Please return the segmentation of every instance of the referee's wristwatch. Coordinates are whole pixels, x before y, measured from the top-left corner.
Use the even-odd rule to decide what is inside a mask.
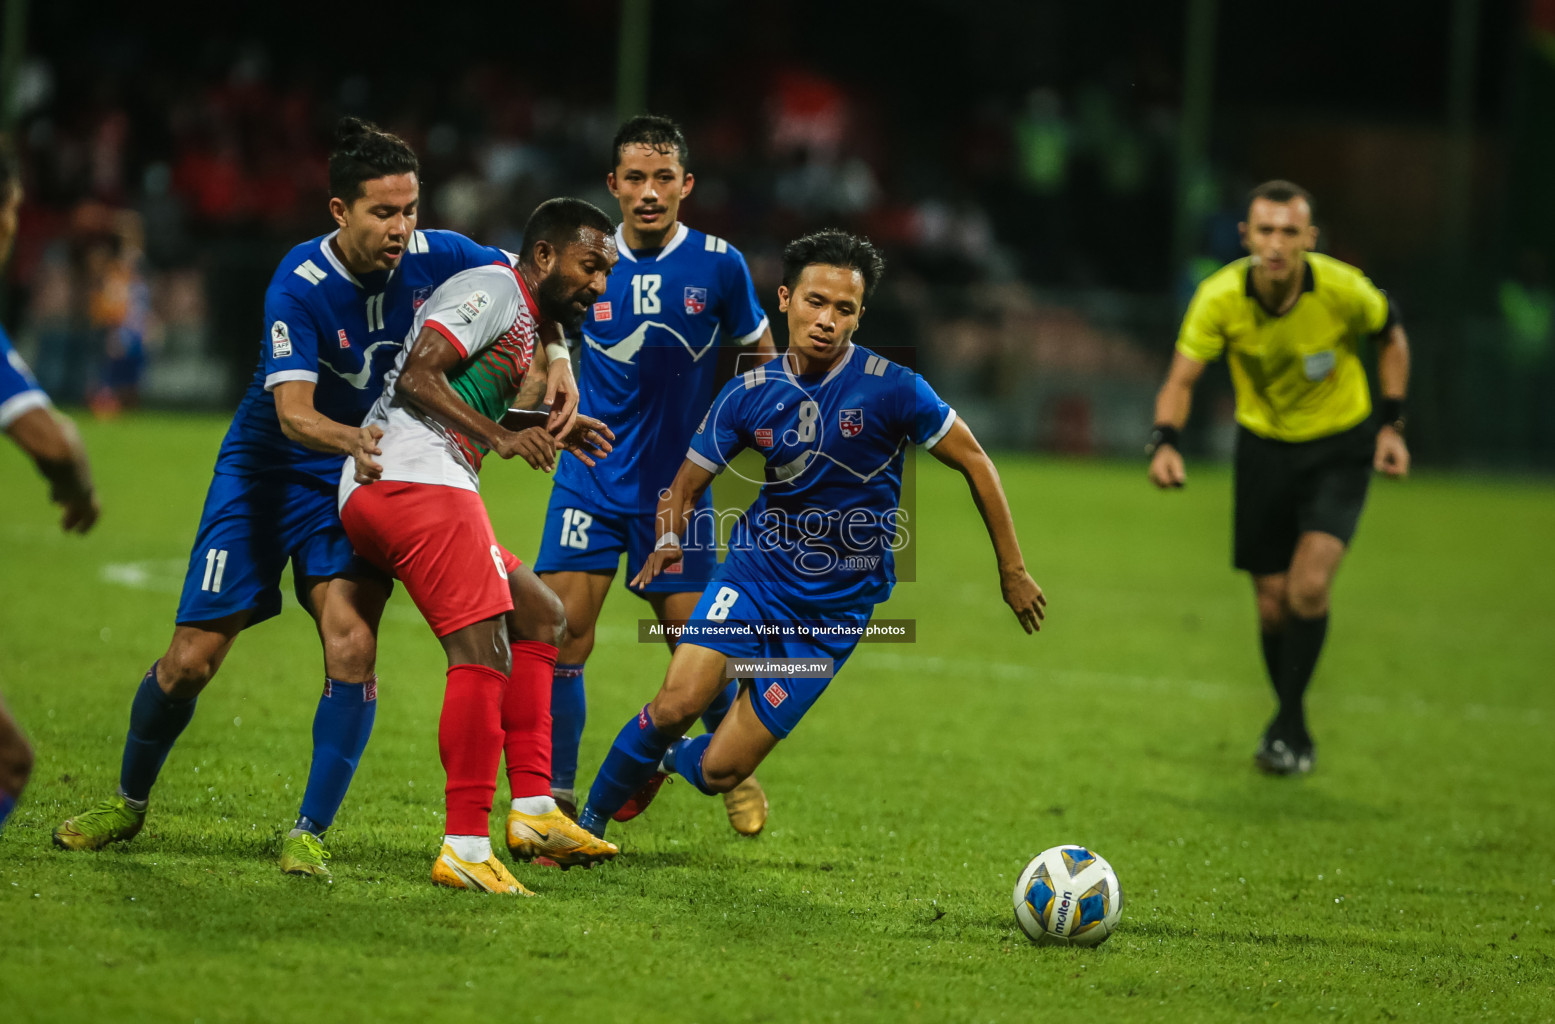
[[[1378,408],[1380,425],[1390,427],[1402,437],[1405,433],[1407,418],[1404,411],[1404,399],[1383,397],[1380,401]]]
[[[1161,447],[1166,446],[1180,449],[1178,428],[1164,424],[1158,424],[1153,429],[1144,450],[1147,457],[1152,457]]]

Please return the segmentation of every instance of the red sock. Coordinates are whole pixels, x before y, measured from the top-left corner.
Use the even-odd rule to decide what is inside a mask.
[[[446,775],[446,832],[451,835],[490,835],[489,820],[502,746],[501,707],[508,681],[497,669],[466,664],[450,666],[439,728],[439,748]]]
[[[535,641],[516,641],[511,644],[512,656],[512,672],[502,706],[501,719],[505,735],[504,750],[512,797],[550,796],[552,735],[551,696],[558,647]]]

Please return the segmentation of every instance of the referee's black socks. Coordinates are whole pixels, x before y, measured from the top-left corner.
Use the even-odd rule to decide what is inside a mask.
[[[1280,706],[1276,719],[1276,736],[1302,746],[1310,746],[1311,739],[1306,727],[1303,705],[1304,696],[1313,674],[1326,637],[1329,616],[1325,614],[1314,618],[1290,617],[1283,632],[1276,635],[1264,634],[1265,661],[1279,670],[1271,672]]]

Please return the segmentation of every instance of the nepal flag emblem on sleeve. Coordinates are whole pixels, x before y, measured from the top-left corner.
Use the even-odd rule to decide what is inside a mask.
[[[864,420],[862,407],[853,409],[842,409],[839,414],[840,422],[840,429],[843,435],[848,438],[853,438],[861,434],[864,428]]]
[[[684,294],[684,303],[687,314],[694,315],[702,313],[706,307],[707,289],[702,287],[686,287]]]

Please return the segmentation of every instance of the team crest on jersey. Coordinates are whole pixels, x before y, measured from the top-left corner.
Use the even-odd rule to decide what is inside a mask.
[[[337,332],[337,336],[339,343],[340,349],[350,349],[351,347],[346,331],[340,328]]]
[[[419,287],[412,292],[412,310],[418,310],[430,297],[433,290],[432,286]]]
[[[664,567],[663,572],[666,574],[680,574],[684,572],[684,562],[677,562]]]
[[[466,300],[457,307],[456,311],[466,324],[472,323],[490,303],[490,296],[483,291],[475,291],[468,296]]]
[[[771,448],[773,445],[773,430],[770,428],[759,428],[754,431],[755,442],[758,446],[764,448]]]
[[[788,695],[787,691],[777,682],[773,682],[765,691],[763,695],[764,699],[768,702],[771,707],[776,708],[787,699]]]
[[[601,300],[595,302],[592,308],[594,318],[596,322],[606,322],[612,320],[612,303],[608,300]]]
[[[694,315],[702,313],[706,307],[707,290],[703,287],[688,287],[684,290],[684,304],[687,314]]]
[[[839,426],[844,437],[850,438],[857,437],[864,429],[863,408],[841,409],[839,415]]]
[[[277,320],[273,324],[271,330],[272,357],[277,359],[292,356],[292,345],[289,335],[289,328],[284,321]]]

